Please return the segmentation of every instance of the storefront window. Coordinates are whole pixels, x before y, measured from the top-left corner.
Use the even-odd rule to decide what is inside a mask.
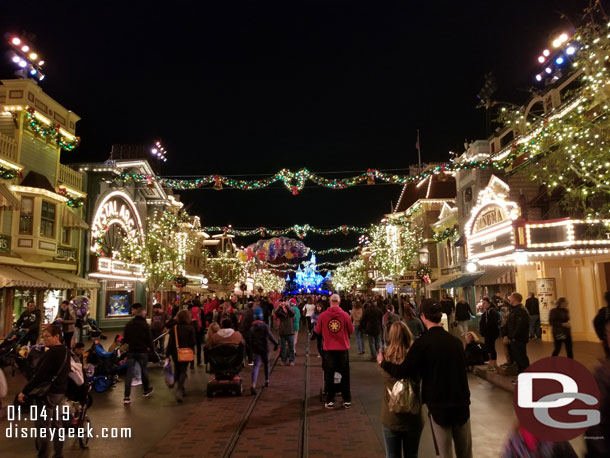
[[[55,225],[56,205],[43,200],[41,210],[41,214],[40,235],[51,238],[55,237]]]
[[[22,197],[21,202],[20,214],[19,233],[26,235],[32,235],[32,229],[33,223],[32,219],[33,205],[33,198],[27,197]]]
[[[131,315],[131,306],[133,303],[133,291],[119,290],[107,291],[106,310],[106,317],[110,318],[115,317],[125,317]]]
[[[72,229],[68,228],[63,228],[62,231],[62,238],[61,243],[64,245],[71,245],[71,239]]]

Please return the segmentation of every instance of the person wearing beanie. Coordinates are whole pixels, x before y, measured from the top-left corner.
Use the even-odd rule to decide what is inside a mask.
[[[334,401],[336,390],[334,379],[335,371],[341,375],[340,391],[343,399],[343,405],[346,409],[351,407],[349,356],[350,343],[349,339],[354,330],[350,316],[340,308],[340,296],[333,293],[330,300],[330,307],[319,316],[315,331],[318,335],[322,335],[324,355],[323,363],[324,373],[324,383],[327,395],[325,407],[329,409],[334,408]]]
[[[278,342],[270,331],[269,327],[264,321],[264,314],[262,308],[254,308],[253,315],[254,320],[251,325],[250,330],[250,340],[254,363],[252,374],[252,379],[251,394],[256,395],[256,385],[260,366],[264,364],[265,376],[265,386],[269,386],[269,376],[270,372],[269,363],[269,352],[268,341],[274,345],[274,351],[278,350]]]

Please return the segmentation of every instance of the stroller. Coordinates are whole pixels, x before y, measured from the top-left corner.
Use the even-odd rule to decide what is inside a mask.
[[[162,348],[161,349],[160,341],[162,343],[166,336],[170,332],[166,332],[153,339],[153,351],[149,357],[149,362],[156,363],[160,367],[165,367],[165,355],[161,352]]]
[[[0,345],[0,368],[11,366],[13,369],[18,366],[18,361],[20,357],[19,353],[19,349],[25,341],[29,331],[22,329],[16,329],[9,334]]]
[[[90,349],[87,354],[87,374],[89,383],[91,383],[93,388],[96,392],[104,392],[109,388],[115,385],[118,372],[127,365],[125,363],[121,364],[118,355],[118,349],[112,352],[106,351],[100,343],[96,340]]]
[[[92,338],[100,338],[103,340],[107,339],[107,336],[104,335],[96,320],[92,318],[87,318],[87,323],[89,327],[89,337]]]
[[[210,368],[209,372],[215,375],[207,384],[207,396],[212,397],[218,392],[225,394],[233,394],[237,396],[241,396],[243,392],[242,380],[239,374],[243,366],[244,354],[244,347],[242,343],[237,347],[227,345],[223,345],[211,348],[204,347],[204,357]]]

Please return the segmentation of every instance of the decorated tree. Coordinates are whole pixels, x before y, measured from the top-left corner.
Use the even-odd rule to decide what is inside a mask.
[[[332,276],[332,284],[335,288],[348,291],[354,288],[362,287],[367,284],[367,275],[366,264],[362,258],[358,258],[349,262],[348,264],[337,267],[337,268]]]
[[[255,283],[258,288],[258,286],[262,287],[264,293],[270,293],[274,291],[281,292],[284,290],[286,282],[284,278],[275,273],[264,270],[257,273],[255,279]]]
[[[413,263],[417,258],[419,249],[422,247],[423,241],[420,229],[415,227],[411,224],[394,224],[390,219],[380,224],[373,226],[370,233],[372,260],[377,270],[385,277],[392,278],[396,280],[410,270],[414,270]]]
[[[215,257],[206,256],[203,272],[206,277],[212,282],[219,286],[223,293],[227,294],[233,291],[234,287],[237,282],[242,280],[245,268],[244,262],[239,259],[232,253],[226,251],[220,253]]]
[[[566,55],[571,56],[572,66],[568,74],[577,73],[575,87],[570,94],[563,95],[564,105],[540,117],[527,116],[523,109],[505,110],[501,122],[515,130],[513,148],[518,155],[524,155],[531,163],[526,169],[532,178],[546,187],[548,192],[559,197],[561,205],[568,214],[607,218],[610,214],[610,124],[609,113],[610,101],[609,70],[608,61],[610,57],[610,23],[594,5],[586,13],[587,22],[575,32],[566,45]]]
[[[167,211],[157,211],[147,219],[147,229],[143,235],[143,240],[130,238],[122,246],[120,254],[121,259],[143,266],[149,292],[156,291],[163,287],[169,287],[175,281],[183,287],[184,280],[186,257],[194,248],[196,243],[196,234],[189,221],[189,217],[186,212],[174,213]]]

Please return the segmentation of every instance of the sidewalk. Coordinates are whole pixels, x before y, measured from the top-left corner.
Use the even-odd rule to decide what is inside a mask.
[[[582,364],[591,371],[598,363],[599,359],[604,356],[604,352],[600,343],[578,341],[573,344],[574,359]],[[512,383],[516,376],[507,376],[501,375],[494,371],[485,370],[485,366],[476,366],[473,371],[474,374],[507,391],[514,392],[514,386]],[[530,341],[527,346],[527,352],[530,362],[533,363],[545,357],[551,356],[555,345],[551,342],[535,341]],[[496,340],[496,350],[498,354],[498,365],[506,363],[506,359],[504,353],[504,348],[501,339]],[[559,356],[566,356],[565,348],[563,346]]]

